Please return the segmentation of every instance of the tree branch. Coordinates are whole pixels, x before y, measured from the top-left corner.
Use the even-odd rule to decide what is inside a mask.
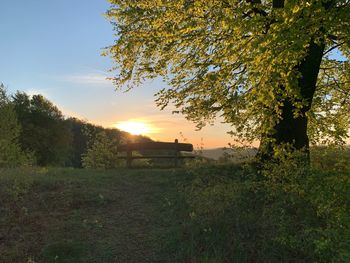
[[[339,43],[330,48],[326,51],[323,53],[323,57],[324,56],[332,51],[337,48],[343,45],[344,44],[346,43],[344,42],[340,42],[342,43]]]

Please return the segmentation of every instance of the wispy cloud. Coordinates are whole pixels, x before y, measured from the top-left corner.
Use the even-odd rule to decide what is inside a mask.
[[[87,73],[85,74],[79,74],[64,76],[63,79],[68,82],[74,83],[75,84],[79,84],[95,86],[102,86],[104,87],[113,85],[111,80],[108,80],[108,78],[107,74],[99,73]]]

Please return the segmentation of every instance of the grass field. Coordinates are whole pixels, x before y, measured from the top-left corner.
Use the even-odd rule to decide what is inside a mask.
[[[54,263],[173,262],[329,262],[350,262],[350,151],[322,149],[312,152],[312,167],[300,167],[289,160],[270,167],[261,174],[250,164],[245,165],[195,162],[189,167],[178,169],[138,169],[96,170],[60,168],[34,168],[0,169],[0,263]]]
[[[74,263],[85,262],[171,262],[175,255],[170,253],[166,248],[169,231],[178,227],[179,222],[169,208],[176,199],[176,188],[177,180],[183,176],[183,172],[179,170],[136,170],[96,171],[65,169],[43,169],[36,170],[2,170],[0,196],[1,200],[0,255],[0,262],[6,263],[37,262],[70,262]]]

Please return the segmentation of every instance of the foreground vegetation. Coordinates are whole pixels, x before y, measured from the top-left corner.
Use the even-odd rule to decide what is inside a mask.
[[[171,214],[168,208],[175,190],[177,178],[181,175],[181,171],[176,172],[171,170],[136,170],[102,171],[63,169],[34,169],[0,170],[0,199],[2,204],[0,222],[0,262],[43,262],[47,263],[54,262],[153,262],[161,260],[158,253],[162,248],[169,224],[177,224],[175,219],[170,219]]]
[[[190,215],[185,224],[189,237],[179,240],[179,244],[186,250],[182,255],[187,255],[185,262],[350,262],[350,155],[339,155],[335,150],[325,156],[322,152],[313,153],[313,167],[300,168],[295,161],[286,159],[277,165],[270,164],[264,172],[259,173],[251,165],[234,167],[226,165],[222,166],[202,167],[191,171],[191,182],[182,186],[186,195],[185,199],[189,206]]]
[[[343,151],[322,149],[313,153],[313,167],[301,168],[286,160],[278,165],[272,165],[262,173],[257,173],[253,165],[211,164],[196,163],[184,169],[121,169],[108,171],[47,168],[28,168],[0,170],[0,200],[1,204],[0,239],[0,262],[163,262],[350,262],[350,197],[350,153]]]

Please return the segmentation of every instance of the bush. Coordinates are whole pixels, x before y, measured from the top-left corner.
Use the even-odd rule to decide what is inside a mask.
[[[121,161],[116,157],[118,156],[117,147],[118,146],[117,142],[108,138],[105,132],[101,132],[96,135],[96,137],[92,143],[86,154],[82,156],[82,163],[84,168],[104,169],[108,169],[115,168],[121,165]]]
[[[253,167],[248,165],[244,167],[232,166],[209,166],[191,171],[192,183],[184,187],[187,194],[187,202],[190,209],[188,218],[184,223],[184,236],[179,245],[183,247],[184,257],[191,261],[198,262],[350,262],[350,171],[340,170],[321,170],[308,167],[301,167],[296,158],[284,158],[277,164],[269,164],[262,173],[257,173]]]
[[[335,171],[340,170],[350,170],[350,146],[327,146],[329,147],[322,146],[319,146],[311,148],[311,158],[313,167],[320,170],[331,170]]]

